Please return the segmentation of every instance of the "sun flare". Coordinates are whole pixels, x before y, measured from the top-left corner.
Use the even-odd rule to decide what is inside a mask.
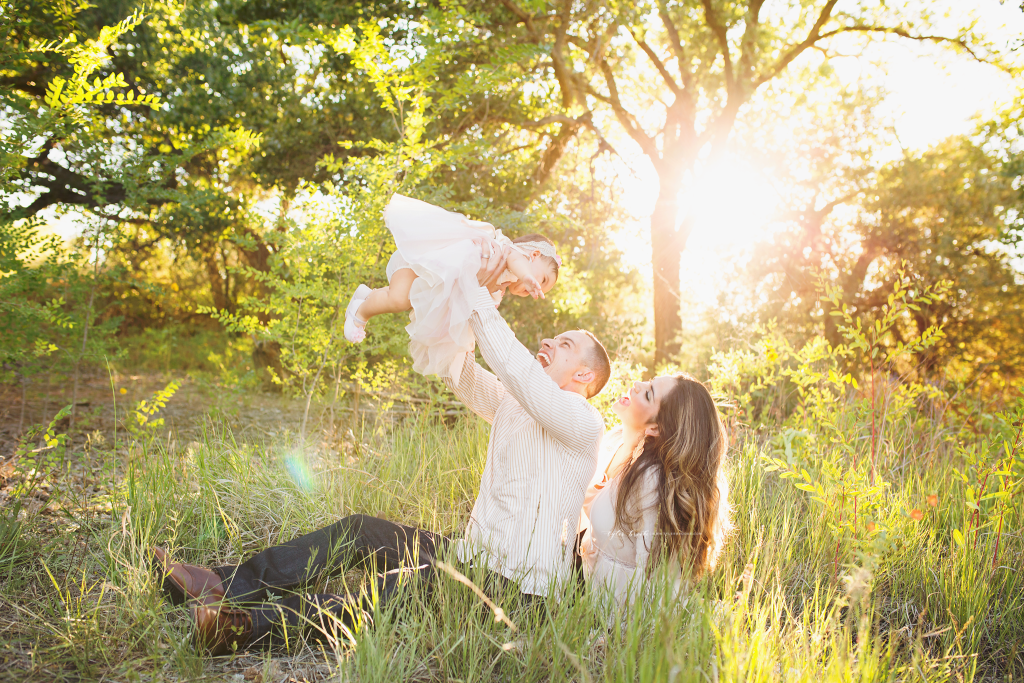
[[[771,218],[778,205],[778,195],[766,176],[753,166],[740,159],[726,159],[708,172],[695,178],[679,195],[680,221],[690,221],[691,230],[687,248],[726,251],[741,250],[768,237]]]

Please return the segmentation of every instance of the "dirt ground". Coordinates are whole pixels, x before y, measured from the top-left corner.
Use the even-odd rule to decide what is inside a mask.
[[[287,438],[300,432],[305,408],[305,400],[269,391],[224,386],[216,382],[193,378],[167,377],[159,373],[139,374],[95,374],[81,378],[77,396],[76,426],[68,444],[70,452],[80,451],[99,435],[109,444],[115,435],[115,427],[122,433],[132,410],[143,400],[149,401],[173,379],[179,383],[179,388],[156,417],[164,419],[165,433],[185,437],[201,426],[201,417],[208,415],[230,426],[235,435],[242,438]],[[0,384],[0,467],[13,456],[19,440],[33,426],[46,426],[63,407],[72,403],[72,382],[62,379],[50,382],[37,381],[24,386]],[[378,397],[386,401],[385,419],[393,420],[415,411],[422,399],[384,392],[379,396],[357,392],[312,402],[306,427],[308,436],[329,444],[339,441],[353,424],[353,418],[366,419],[376,416]],[[459,401],[447,400],[439,404],[445,415],[453,417],[467,412]],[[65,418],[57,424],[56,434],[67,432],[71,420]]]
[[[304,406],[302,401],[267,392],[233,389],[189,379],[179,380],[180,387],[157,417],[163,419],[172,432],[192,429],[200,415],[211,413],[239,428],[271,436],[287,431],[295,432],[300,428]],[[157,374],[107,376],[97,374],[83,378],[78,389],[76,425],[72,450],[78,450],[95,431],[109,439],[113,437],[115,424],[121,430],[130,412],[141,400],[150,400],[155,392],[165,388],[170,380]],[[0,385],[0,458],[8,458],[13,454],[19,437],[33,425],[47,425],[61,408],[72,402],[71,382],[29,384],[22,396],[22,387],[17,385]],[[58,426],[58,433],[65,431],[70,423],[66,417]],[[311,420],[318,420],[320,411],[311,411]]]

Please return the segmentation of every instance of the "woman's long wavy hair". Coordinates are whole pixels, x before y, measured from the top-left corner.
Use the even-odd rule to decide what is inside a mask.
[[[617,528],[625,533],[637,528],[642,512],[638,504],[643,482],[651,475],[657,479],[658,515],[657,533],[648,568],[649,572],[661,561],[670,561],[682,567],[690,566],[694,579],[714,567],[731,527],[727,481],[722,470],[728,441],[717,408],[709,390],[691,376],[680,374],[673,389],[662,397],[656,419],[659,435],[646,437],[641,454],[626,467],[619,484],[615,510]]]

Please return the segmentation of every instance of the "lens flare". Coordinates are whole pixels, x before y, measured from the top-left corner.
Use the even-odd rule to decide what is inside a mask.
[[[285,456],[284,460],[287,471],[294,483],[304,492],[310,492],[313,488],[313,472],[307,460],[303,454],[299,452],[291,452]]]

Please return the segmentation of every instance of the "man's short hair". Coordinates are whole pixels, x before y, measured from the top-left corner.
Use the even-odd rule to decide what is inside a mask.
[[[579,331],[585,334],[592,342],[590,349],[584,355],[584,364],[595,373],[595,379],[586,386],[588,400],[601,392],[610,378],[611,368],[610,358],[605,347],[590,331],[580,329]]]

